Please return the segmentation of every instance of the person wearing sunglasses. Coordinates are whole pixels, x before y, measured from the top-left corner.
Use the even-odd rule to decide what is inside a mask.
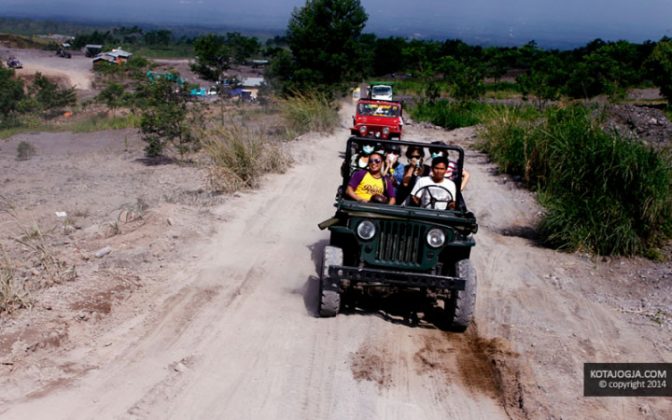
[[[346,190],[347,197],[359,202],[372,202],[385,203],[393,205],[396,201],[394,188],[390,179],[383,174],[383,155],[377,152],[373,152],[369,157],[367,170],[359,170],[353,173],[348,183]]]

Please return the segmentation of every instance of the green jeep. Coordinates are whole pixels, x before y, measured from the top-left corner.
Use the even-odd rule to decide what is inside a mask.
[[[336,215],[319,224],[319,229],[330,229],[330,243],[325,248],[320,276],[319,315],[325,317],[336,316],[349,293],[356,290],[363,293],[406,292],[420,293],[433,302],[439,313],[438,326],[454,331],[464,331],[473,319],[476,291],[476,273],[469,259],[478,227],[475,216],[468,210],[458,186],[451,208],[445,204],[441,207],[428,188],[430,199],[417,204],[409,197],[395,205],[372,202],[360,202],[348,199],[345,193],[350,177],[350,170],[342,169],[343,180],[336,197]],[[428,149],[439,150],[449,157],[455,170],[454,185],[461,185],[464,152],[460,147],[399,140],[389,141],[379,140],[376,148],[383,148],[393,143],[404,147],[417,146],[428,156]],[[361,145],[372,140],[352,136],[347,142],[344,167],[350,162]]]

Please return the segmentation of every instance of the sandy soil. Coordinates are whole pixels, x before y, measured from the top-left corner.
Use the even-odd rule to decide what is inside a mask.
[[[32,293],[34,308],[0,316],[0,416],[4,419],[49,418],[226,418],[259,419],[632,418],[664,419],[672,409],[670,398],[583,398],[583,362],[660,362],[672,359],[670,312],[672,285],[670,266],[637,259],[597,259],[540,248],[533,240],[533,226],[541,211],[532,195],[498,172],[485,156],[473,151],[474,129],[448,131],[409,125],[406,139],[451,141],[465,147],[472,180],[464,196],[481,224],[472,258],[479,274],[476,325],[465,334],[449,334],[428,326],[414,328],[378,309],[327,319],[316,318],[317,268],[329,234],[318,230],[316,224],[332,215],[342,149],[353,105],[344,105],[342,126],[333,136],[307,135],[288,145],[297,163],[284,175],[268,176],[258,191],[213,198],[203,190],[204,175],[199,169],[172,164],[146,165],[136,133],[128,131],[76,135],[39,133],[18,136],[0,144],[2,195],[13,204],[22,226],[39,220],[53,254],[77,270],[78,276]],[[25,262],[19,273],[33,285],[46,280],[29,249],[13,246],[15,259]],[[15,161],[17,143],[23,139],[36,145],[37,155],[28,161]],[[2,213],[0,227],[3,239],[21,234],[18,221]],[[99,259],[93,254],[107,245],[113,251]],[[72,220],[57,219],[55,211],[66,211]]]
[[[32,76],[34,73],[39,72],[46,76],[62,80],[65,84],[78,90],[88,90],[92,88],[93,75],[92,66],[92,59],[84,56],[83,54],[77,51],[72,51],[72,58],[68,59],[56,56],[54,51],[46,51],[31,49],[16,49],[2,48],[0,51],[0,57],[4,64],[9,56],[14,56],[22,62],[24,68],[15,70],[20,77]]]

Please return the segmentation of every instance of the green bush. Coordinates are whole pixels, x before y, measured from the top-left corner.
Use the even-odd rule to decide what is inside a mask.
[[[483,139],[479,145],[481,149],[487,151],[504,172],[521,176],[530,187],[535,188],[537,183],[537,177],[540,173],[543,177],[543,172],[540,168],[541,163],[540,159],[543,151],[537,141],[539,132],[536,128],[540,114],[531,106],[523,107],[504,107],[492,108],[484,119]]]
[[[411,109],[410,113],[412,118],[417,121],[426,121],[439,126],[449,129],[454,129],[476,125],[482,122],[491,108],[495,106],[477,102],[465,102],[467,103],[452,102],[445,100],[440,100],[433,103],[426,101],[420,103]]]
[[[602,255],[647,255],[672,235],[672,196],[670,189],[672,174],[668,160],[647,146],[603,131],[600,127],[592,110],[578,106],[565,109],[550,109],[541,121],[517,118],[504,114],[492,119],[483,130],[483,140],[480,145],[506,172],[521,176],[529,186],[538,190],[540,202],[547,209],[538,229],[542,237],[549,245],[562,249],[590,251]]]

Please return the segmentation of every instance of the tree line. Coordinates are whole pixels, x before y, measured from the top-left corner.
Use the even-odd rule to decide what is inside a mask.
[[[409,77],[424,80],[430,89],[433,82],[442,81],[452,84],[458,98],[471,99],[478,97],[484,90],[483,82],[488,78],[496,82],[505,76],[514,77],[516,87],[524,95],[531,94],[545,100],[552,100],[564,95],[574,98],[588,98],[604,94],[614,97],[622,96],[629,87],[657,86],[668,100],[672,99],[672,39],[664,37],[659,42],[649,41],[639,44],[626,41],[607,41],[596,39],[579,48],[567,51],[542,49],[533,41],[519,47],[485,47],[468,44],[458,39],[449,39],[444,41],[408,39],[400,37],[382,37],[363,32],[368,16],[359,0],[309,0],[304,7],[295,9],[288,25],[286,37],[288,48],[276,52],[269,75],[283,93],[287,93],[297,90],[322,90],[343,87],[370,77]]]
[[[449,84],[455,97],[467,99],[477,98],[485,89],[484,81],[515,80],[514,88],[526,96],[532,95],[543,100],[553,100],[563,95],[574,98],[588,98],[604,94],[618,99],[630,87],[658,86],[666,98],[672,97],[672,39],[664,37],[657,41],[638,43],[597,39],[572,50],[544,50],[533,41],[519,47],[486,47],[468,44],[459,39],[435,40],[408,39],[401,37],[380,37],[364,31],[368,15],[359,0],[308,0],[305,5],[294,10],[283,35],[264,41],[236,32],[195,36],[177,36],[169,29],[146,29],[139,26],[121,26],[78,34],[72,42],[73,48],[80,48],[87,44],[101,44],[107,47],[123,46],[131,51],[144,47],[159,49],[180,46],[187,47],[195,58],[194,70],[206,79],[217,80],[223,71],[236,64],[243,64],[251,58],[267,58],[272,64],[267,76],[281,93],[314,90],[327,91],[340,90],[371,77],[413,78],[427,84],[426,94],[430,98],[436,94],[436,83]]]

